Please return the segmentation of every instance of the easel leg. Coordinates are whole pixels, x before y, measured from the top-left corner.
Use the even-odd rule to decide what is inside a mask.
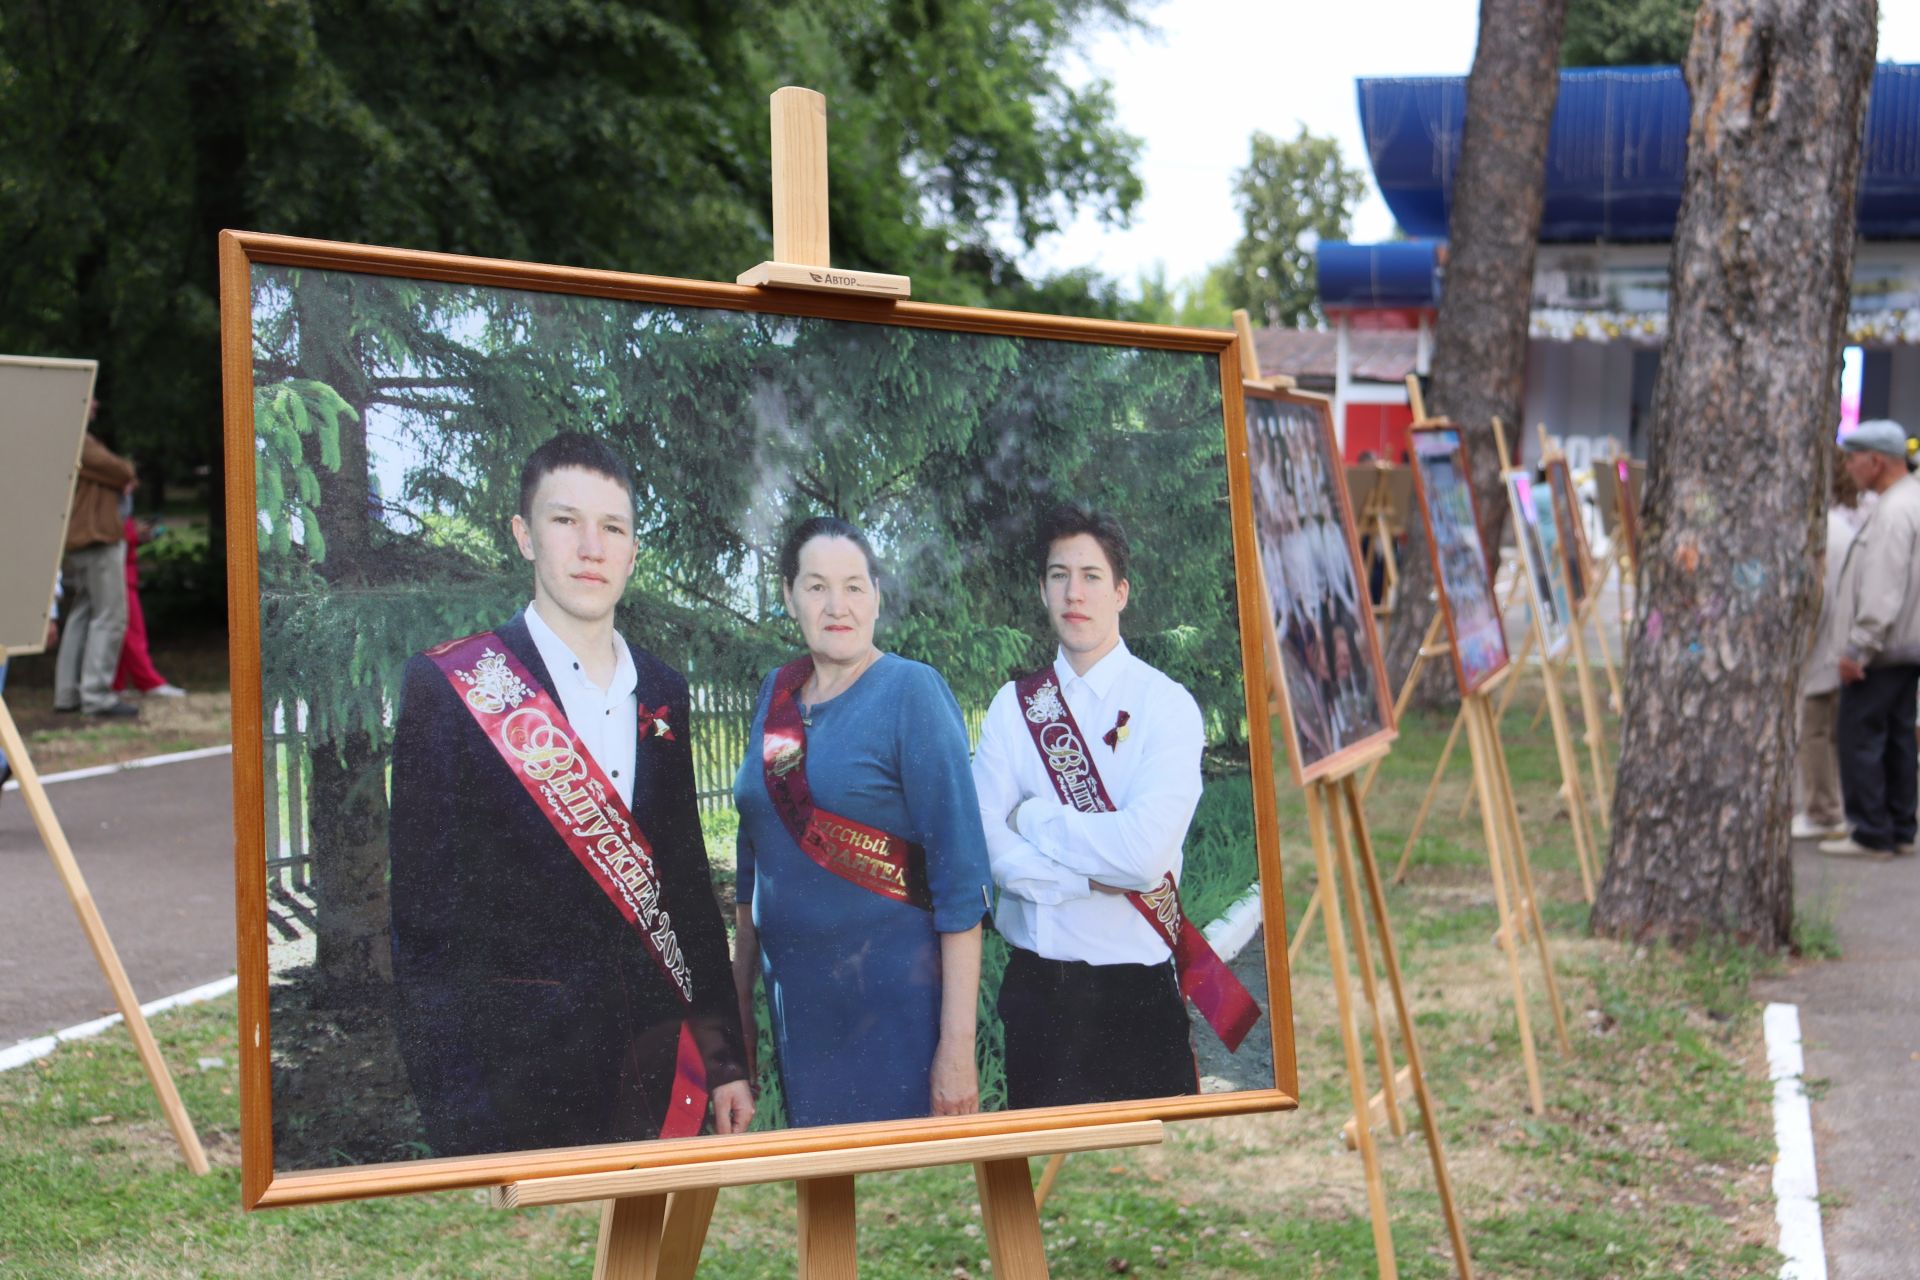
[[[1379,1271],[1382,1280],[1396,1280],[1397,1272],[1384,1187],[1370,1125],[1365,1122],[1369,1100],[1361,1048],[1354,1022],[1353,1002],[1347,967],[1346,947],[1338,910],[1326,909],[1324,918],[1336,998],[1337,1014],[1348,1071],[1354,1116],[1360,1117],[1355,1138],[1362,1160]],[[1329,802],[1325,783],[1314,783],[1307,788],[1307,809],[1319,883],[1325,891],[1333,892],[1334,881],[1327,828]]]
[[[1045,1280],[1048,1270],[1029,1165],[1025,1157],[977,1162],[974,1166],[994,1276],[1013,1280]]]
[[[804,1179],[796,1182],[798,1225],[798,1273],[802,1280],[853,1280],[857,1272],[853,1175]],[[1031,1191],[1026,1198],[1031,1212]]]
[[[1436,648],[1439,635],[1444,623],[1441,611],[1437,608],[1395,701],[1394,716],[1396,725],[1402,720],[1429,658],[1445,652],[1445,648]],[[1360,794],[1364,800],[1380,767],[1381,760],[1375,760],[1368,768],[1360,784]]]
[[[1054,1153],[1049,1158],[1043,1170],[1042,1176],[1034,1194],[1036,1210],[1043,1209],[1057,1178],[1063,1167],[1066,1153]]]
[[[1395,940],[1377,864],[1357,792],[1350,777],[1340,782],[1354,839],[1354,843],[1380,942],[1382,959],[1396,1008],[1408,1065],[1435,1176],[1437,1190],[1453,1249],[1459,1280],[1472,1280],[1472,1267],[1462,1224],[1454,1200],[1443,1145],[1438,1131],[1436,1108],[1427,1087],[1413,1019],[1405,994]]]
[[[1298,954],[1302,948],[1321,905],[1323,885],[1317,883],[1288,948],[1288,959],[1290,968],[1297,964]]]
[[[1544,1114],[1544,1096],[1527,1006],[1527,999],[1513,929],[1506,924],[1512,918],[1507,889],[1507,874],[1503,865],[1502,840],[1496,815],[1499,811],[1490,774],[1485,728],[1484,697],[1470,695],[1465,704],[1472,708],[1468,713],[1469,745],[1498,916],[1503,925],[1498,933],[1509,971],[1520,1042],[1528,1085],[1530,1108],[1536,1114]]]
[[[657,1269],[667,1198],[664,1194],[613,1199],[604,1202],[596,1253],[594,1280],[654,1280]]]
[[[1570,822],[1586,900],[1590,905],[1596,896],[1592,854],[1592,835],[1584,791],[1580,779],[1580,764],[1573,743],[1559,684],[1559,669],[1550,662],[1545,664],[1546,706],[1550,712],[1559,766],[1566,792]]]
[[[1371,1016],[1377,1067],[1384,1082],[1382,1094],[1385,1112],[1390,1130],[1396,1138],[1404,1137],[1406,1129],[1394,1083],[1393,1057],[1382,1010],[1365,916],[1351,862],[1351,845],[1341,808],[1333,803],[1328,816],[1333,842],[1333,854],[1341,884],[1341,893],[1347,904],[1355,954]],[[1366,1114],[1356,1114],[1356,1123],[1369,1123]]]
[[[693,1280],[718,1196],[718,1188],[697,1188],[672,1193],[668,1198],[656,1272],[656,1280]]]
[[[190,1170],[198,1176],[209,1172],[209,1163],[126,974],[5,701],[0,696],[0,746],[19,781],[22,794],[113,995],[117,1009],[122,1014],[143,1067],[158,1098],[168,1124]]]
[[[1582,627],[1572,632],[1574,658],[1589,758],[1595,785],[1594,798],[1598,806],[1602,829],[1610,832],[1610,810],[1612,794],[1607,775],[1604,721],[1586,652]]]
[[[1528,850],[1522,834],[1510,774],[1497,724],[1490,724],[1488,730],[1497,768],[1501,798],[1512,834],[1513,861],[1525,916],[1530,924],[1542,967],[1558,1041],[1563,1054],[1571,1056],[1571,1047],[1545,929],[1539,907],[1539,899],[1532,875]]]
[[[1406,841],[1392,877],[1392,883],[1400,883],[1408,867],[1413,850],[1431,810],[1441,780],[1458,740],[1464,720],[1464,712],[1457,712],[1449,734],[1409,831]]]
[[[1614,662],[1612,658],[1604,627],[1594,627],[1594,636],[1599,647],[1604,670],[1610,690],[1610,704],[1616,715],[1624,709],[1623,694]],[[1592,602],[1590,599],[1587,612],[1591,613]]]

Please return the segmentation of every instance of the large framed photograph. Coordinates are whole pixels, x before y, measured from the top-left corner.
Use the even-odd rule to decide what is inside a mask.
[[[1433,561],[1439,605],[1444,617],[1458,683],[1463,696],[1477,693],[1506,669],[1509,657],[1501,614],[1494,597],[1489,560],[1482,541],[1463,435],[1454,425],[1438,422],[1414,427],[1411,432],[1415,487]]]
[[[1530,612],[1536,628],[1536,639],[1546,657],[1558,660],[1571,643],[1572,608],[1558,562],[1561,550],[1549,492],[1536,489],[1527,475],[1518,471],[1506,474],[1507,493],[1514,518],[1522,571],[1528,582]]]
[[[1393,740],[1395,729],[1384,665],[1355,533],[1353,512],[1326,399],[1249,383],[1243,388],[1255,527],[1272,628],[1278,651],[1282,721],[1294,777],[1300,785],[1341,770],[1356,757]]]
[[[1546,463],[1546,478],[1552,506],[1552,514],[1563,552],[1569,591],[1576,609],[1585,605],[1590,588],[1587,580],[1591,563],[1582,505],[1573,484],[1570,468],[1564,456],[1555,456]]]
[[[1257,567],[1238,359],[1232,334],[824,296],[226,232],[221,245],[242,1036],[243,1198],[248,1207],[951,1137],[1292,1108],[1297,1094],[1264,683]],[[1087,969],[1099,990],[1062,983]]]

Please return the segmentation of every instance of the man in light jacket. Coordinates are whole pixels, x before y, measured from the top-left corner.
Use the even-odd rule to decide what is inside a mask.
[[[134,465],[110,451],[90,430],[85,434],[66,537],[62,573],[67,599],[64,611],[66,620],[56,661],[54,710],[104,717],[137,717],[138,708],[116,696],[112,687],[128,622],[126,586],[126,546],[119,500],[133,489],[136,479]]]
[[[1822,603],[1809,652],[1802,668],[1800,734],[1791,836],[1796,840],[1836,839],[1850,835],[1843,805],[1837,737],[1840,680],[1838,664],[1851,628],[1851,616],[1842,616],[1838,606],[1841,573],[1856,532],[1868,514],[1845,464],[1847,455],[1836,448],[1827,524]]]
[[[1913,851],[1916,829],[1916,696],[1920,694],[1920,483],[1906,471],[1907,433],[1897,422],[1876,420],[1862,423],[1843,442],[1848,473],[1862,491],[1880,495],[1847,552],[1836,599],[1841,616],[1850,620],[1837,666],[1841,684],[1837,733],[1848,836],[1822,842],[1819,849],[1828,856],[1884,859]]]

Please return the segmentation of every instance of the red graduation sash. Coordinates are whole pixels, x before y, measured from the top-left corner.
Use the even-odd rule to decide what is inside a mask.
[[[875,827],[828,812],[814,803],[806,770],[806,730],[798,708],[796,694],[813,672],[813,659],[804,656],[782,667],[776,674],[763,729],[763,779],[780,821],[802,851],[820,868],[883,897],[930,911],[933,903],[926,880],[923,851],[917,845]]]
[[[446,676],[490,744],[546,816],[559,837],[601,891],[634,928],[682,1006],[691,1012],[693,979],[669,917],[651,845],[617,791],[588,752],[576,747],[566,714],[494,632],[485,632],[432,647],[424,652]],[[677,1045],[675,1080],[658,1136],[664,1139],[697,1135],[703,1123],[708,1103],[705,1066],[688,1021],[683,1020]]]
[[[1229,1050],[1235,1052],[1262,1013],[1253,999],[1181,909],[1175,877],[1169,872],[1160,885],[1146,892],[1126,891],[1125,897],[1153,927],[1174,956],[1182,995],[1190,999]],[[1118,808],[1108,795],[1086,742],[1049,667],[1014,682],[1016,694],[1033,740],[1060,801],[1083,813],[1115,812]]]

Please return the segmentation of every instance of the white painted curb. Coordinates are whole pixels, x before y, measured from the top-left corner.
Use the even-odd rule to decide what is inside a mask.
[[[1210,944],[1223,962],[1230,963],[1248,943],[1262,924],[1261,894],[1257,881],[1242,897],[1234,902],[1222,916],[1202,929]]]
[[[218,746],[165,754],[42,776],[40,780],[43,785],[103,776],[131,770],[232,754],[231,743]],[[11,791],[19,790],[18,779],[10,779],[5,783],[4,790]]]
[[[1826,1264],[1809,1101],[1802,1086],[1804,1063],[1797,1005],[1772,1002],[1765,1007],[1763,1020],[1770,1076],[1774,1086],[1774,1126],[1777,1152],[1772,1181],[1780,1234],[1779,1250],[1785,1258],[1779,1273],[1781,1280],[1828,1280]]]
[[[48,1035],[19,1042],[0,1051],[0,1072],[11,1070],[48,1055],[61,1043],[90,1038],[123,1021],[122,1016],[117,1013],[68,1027]],[[231,976],[140,1005],[142,1014],[149,1017],[174,1007],[208,1001],[237,989],[237,976]]]

